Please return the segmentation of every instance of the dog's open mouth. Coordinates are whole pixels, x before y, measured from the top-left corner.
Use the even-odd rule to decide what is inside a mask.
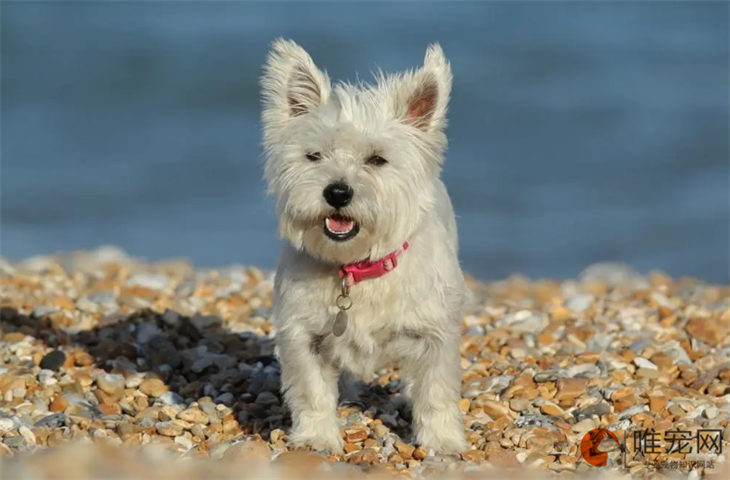
[[[338,213],[335,213],[325,218],[324,225],[324,233],[333,240],[338,241],[346,241],[356,236],[359,231],[359,226],[356,221],[348,217],[342,215]]]

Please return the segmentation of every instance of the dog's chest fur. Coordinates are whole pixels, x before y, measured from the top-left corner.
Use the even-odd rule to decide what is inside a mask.
[[[417,355],[424,344],[426,331],[413,325],[409,327],[410,315],[399,310],[399,304],[411,303],[402,297],[413,293],[406,289],[400,292],[396,285],[397,278],[369,280],[367,286],[363,283],[355,285],[351,290],[352,306],[347,312],[348,324],[343,336],[337,337],[331,333],[333,321],[339,309],[333,306],[337,293],[331,295],[332,303],[326,306],[327,320],[320,331],[312,334],[310,348],[325,361],[362,376],[369,375],[383,366],[399,362],[406,355]]]
[[[353,294],[353,307],[347,311],[348,319],[347,328],[342,336],[336,337],[331,333],[333,320],[337,312],[337,308],[328,308],[328,319],[323,329],[312,335],[310,346],[312,352],[341,369],[349,370],[360,376],[367,376],[386,365],[397,363],[406,355],[417,355],[424,344],[426,332],[416,327],[408,328],[402,312],[398,308],[398,300],[392,297],[398,292],[384,291],[384,297],[367,299],[362,295]],[[379,289],[369,288],[370,294]]]
[[[347,328],[342,336],[336,337],[331,333],[337,311],[336,300],[341,291],[336,268],[315,268],[309,259],[297,252],[289,252],[284,261],[288,268],[280,270],[276,291],[287,295],[277,295],[276,310],[277,325],[285,336],[307,337],[309,350],[324,362],[361,376],[366,376],[385,366],[399,363],[407,357],[416,359],[428,347],[428,343],[448,329],[451,318],[450,312],[463,301],[463,284],[455,283],[452,289],[437,273],[445,274],[451,270],[447,266],[433,261],[434,254],[422,244],[415,245],[403,254],[396,269],[379,277],[365,280],[353,285],[350,290],[352,306],[347,312],[348,319]]]

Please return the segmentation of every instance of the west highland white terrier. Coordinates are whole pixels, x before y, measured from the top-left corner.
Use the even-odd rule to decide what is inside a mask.
[[[282,392],[292,414],[291,443],[339,452],[343,445],[337,414],[339,376],[343,370],[363,378],[388,365],[399,365],[406,393],[411,398],[415,442],[443,453],[457,453],[466,447],[461,413],[459,409],[461,374],[459,359],[460,322],[467,291],[458,260],[456,222],[449,197],[439,175],[447,140],[445,133],[447,108],[452,80],[451,68],[438,44],[428,47],[422,68],[395,75],[377,74],[374,84],[331,83],[327,74],[317,68],[307,52],[292,41],[279,39],[274,42],[262,76],[264,146],[266,154],[265,177],[276,202],[280,235],[286,240],[275,278],[273,317],[277,329],[276,340],[282,371]]]

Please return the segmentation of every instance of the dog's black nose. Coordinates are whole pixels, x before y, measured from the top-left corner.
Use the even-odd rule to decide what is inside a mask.
[[[350,186],[343,182],[337,182],[329,185],[323,190],[323,195],[329,205],[336,208],[342,208],[349,204],[353,196],[354,192]]]

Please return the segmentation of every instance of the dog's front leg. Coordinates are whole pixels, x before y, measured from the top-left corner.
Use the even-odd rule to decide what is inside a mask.
[[[457,334],[445,339],[429,340],[423,354],[403,364],[403,372],[410,384],[409,392],[412,403],[413,423],[417,442],[423,446],[433,448],[440,453],[458,453],[466,450],[466,444],[462,417],[458,404],[460,398],[461,372],[459,361],[459,338]]]
[[[337,385],[339,373],[333,366],[325,362],[316,352],[312,345],[312,339],[290,338],[279,338],[279,353],[282,371],[282,388],[284,397],[291,412],[293,424],[289,437],[293,445],[308,445],[316,449],[324,449],[339,453],[342,449],[343,443],[340,433],[337,415],[338,389]]]

